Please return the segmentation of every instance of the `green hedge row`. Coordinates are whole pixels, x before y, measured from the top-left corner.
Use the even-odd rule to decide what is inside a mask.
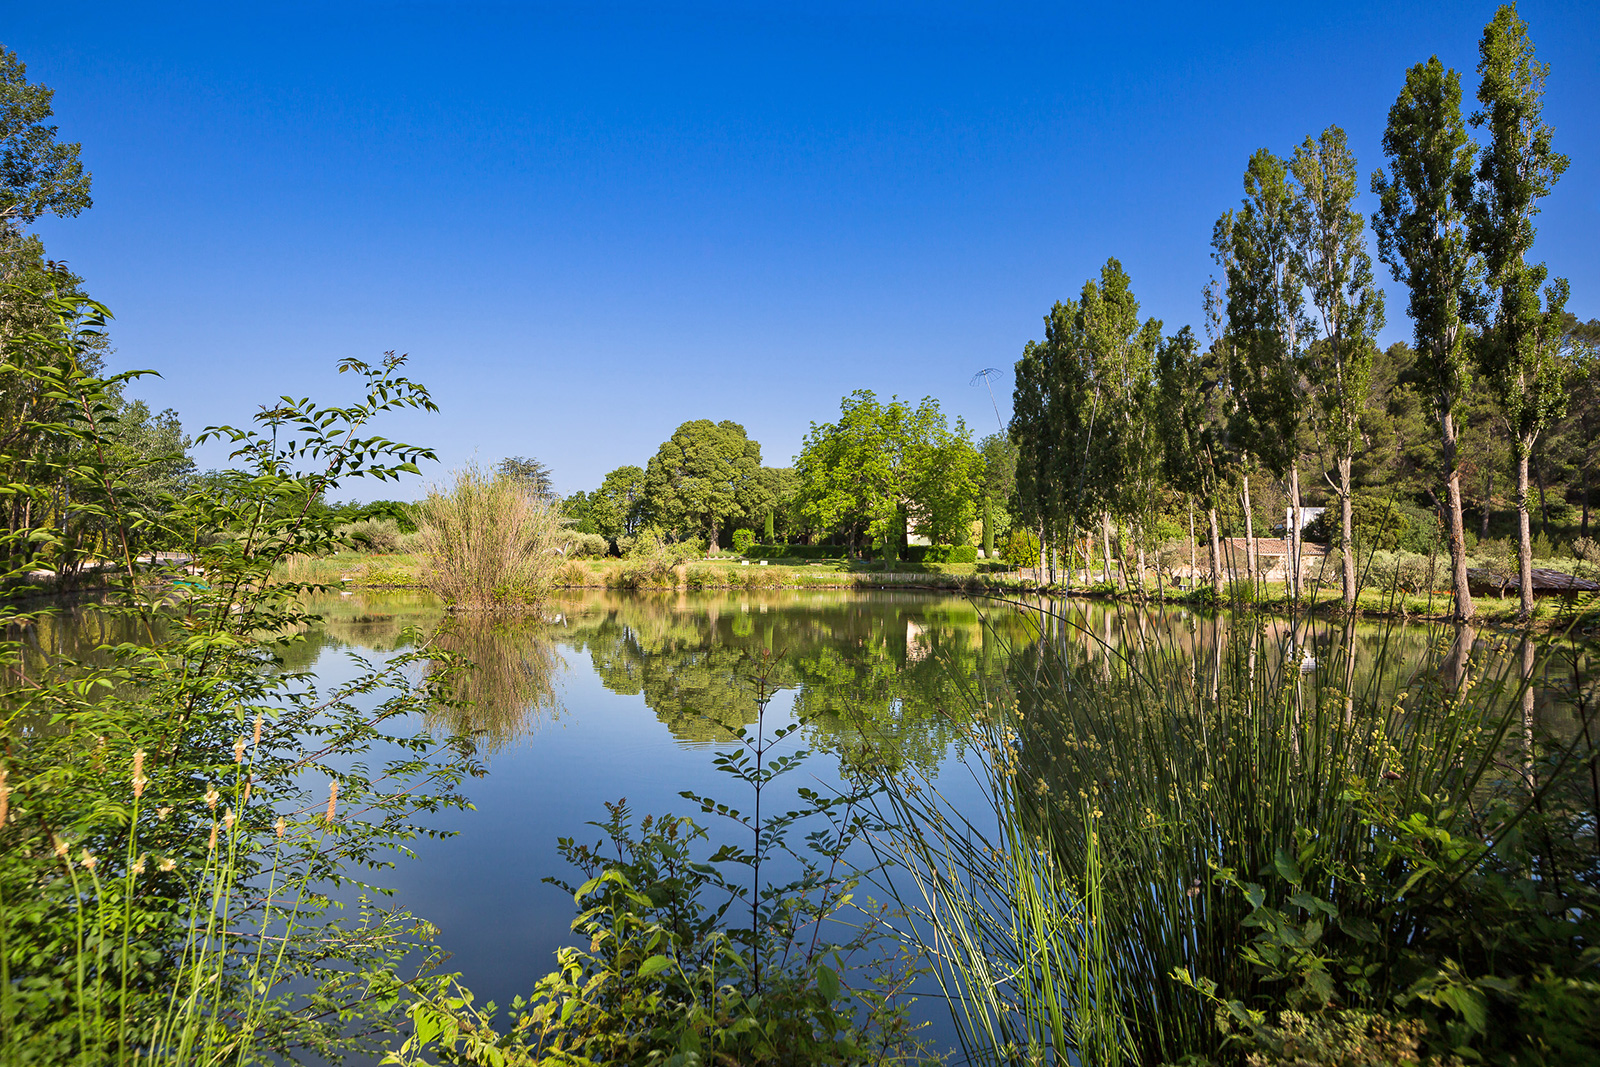
[[[848,546],[822,545],[789,545],[753,544],[746,549],[743,554],[746,558],[774,560],[781,559],[846,559],[849,552]]]
[[[976,563],[978,550],[975,546],[929,545],[931,546],[908,546],[905,557],[909,562],[932,563]]]

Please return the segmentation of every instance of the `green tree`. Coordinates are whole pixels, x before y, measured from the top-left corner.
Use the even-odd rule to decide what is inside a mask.
[[[636,535],[646,521],[645,471],[638,466],[624,465],[608,473],[601,486],[589,497],[589,516],[595,532],[613,542]]]
[[[16,55],[0,46],[0,223],[10,227],[31,224],[46,213],[69,218],[92,206],[90,195],[90,175],[79,160],[80,144],[57,141],[58,127],[46,121],[53,116],[52,89],[26,81],[26,68]]]
[[[1244,176],[1245,197],[1226,231],[1231,244],[1226,262],[1228,335],[1238,362],[1229,375],[1239,386],[1241,413],[1252,453],[1277,477],[1286,478],[1292,515],[1286,535],[1289,544],[1288,585],[1292,597],[1300,594],[1300,529],[1302,521],[1299,473],[1300,435],[1305,415],[1305,345],[1312,325],[1305,311],[1301,265],[1295,253],[1296,204],[1286,163],[1265,148],[1253,153]]]
[[[1165,339],[1157,354],[1159,391],[1158,418],[1163,473],[1172,488],[1199,498],[1207,518],[1210,546],[1210,574],[1213,591],[1220,596],[1222,584],[1218,500],[1227,465],[1225,406],[1222,391],[1222,361],[1218,357],[1218,345],[1202,354],[1192,331],[1186,326],[1176,336]]]
[[[865,539],[881,539],[889,556],[896,557],[910,528],[939,543],[967,544],[983,466],[961,419],[951,429],[936,400],[926,398],[915,408],[897,398],[882,404],[871,390],[859,390],[842,399],[840,418],[836,423],[812,424],[797,462],[799,513],[818,530],[839,532],[859,552]]]
[[[1292,227],[1298,275],[1305,280],[1320,321],[1321,340],[1308,349],[1306,366],[1320,415],[1321,437],[1331,456],[1340,506],[1341,588],[1345,611],[1354,610],[1357,586],[1352,529],[1353,467],[1355,452],[1362,446],[1361,417],[1367,405],[1377,332],[1383,325],[1383,295],[1374,282],[1371,259],[1364,245],[1365,220],[1354,204],[1357,188],[1357,166],[1343,130],[1331,125],[1316,141],[1307,136],[1289,165],[1298,189]]]
[[[645,471],[645,491],[652,516],[684,537],[704,531],[708,549],[718,548],[719,531],[726,522],[761,515],[773,500],[761,477],[761,446],[748,438],[743,425],[725,420],[717,424],[701,418],[683,423],[650,460]]]
[[[553,472],[548,465],[534,458],[517,456],[502,459],[494,468],[497,476],[513,480],[522,484],[534,495],[543,499],[549,499],[554,497]]]
[[[1538,205],[1567,167],[1568,159],[1552,150],[1553,129],[1542,120],[1542,101],[1548,66],[1535,60],[1533,45],[1513,4],[1500,7],[1480,39],[1478,110],[1471,124],[1488,129],[1489,141],[1479,157],[1477,194],[1468,213],[1472,245],[1483,258],[1492,308],[1485,319],[1486,330],[1478,351],[1485,377],[1494,385],[1512,438],[1517,480],[1521,612],[1525,618],[1533,613],[1532,542],[1529,519],[1529,461],[1542,434],[1561,416],[1566,397],[1562,349],[1567,282],[1559,278],[1544,288],[1544,307],[1538,299],[1548,273],[1545,264],[1526,261],[1535,239],[1534,219]]]
[[[1062,539],[1070,542],[1096,522],[1100,523],[1109,567],[1111,518],[1120,517],[1142,526],[1154,497],[1154,475],[1159,458],[1152,405],[1155,393],[1154,354],[1160,342],[1160,323],[1153,319],[1139,323],[1139,306],[1126,273],[1113,257],[1103,266],[1099,278],[1086,280],[1078,299],[1056,304],[1046,318],[1043,342],[1030,341],[1016,367],[1010,436],[1017,449],[1014,513],[1041,531],[1041,553]]]
[[[580,533],[601,535],[592,513],[592,506],[594,495],[582,490],[578,490],[563,499],[561,505],[562,514],[573,530]]]
[[[998,433],[985,436],[978,444],[978,450],[984,460],[982,487],[980,491],[983,527],[983,547],[986,560],[994,557],[996,538],[1005,534],[1011,524],[1005,509],[1013,493],[1016,482],[1017,448],[1006,433]]]
[[[1458,408],[1470,387],[1469,334],[1466,320],[1475,307],[1480,266],[1471,248],[1466,214],[1472,202],[1474,152],[1460,110],[1461,91],[1458,72],[1445,69],[1436,56],[1409,69],[1403,89],[1390,110],[1383,145],[1391,169],[1374,173],[1371,186],[1381,201],[1374,220],[1381,258],[1409,291],[1408,311],[1413,321],[1418,372],[1439,421],[1456,618],[1466,620],[1474,613],[1467,578],[1459,456]]]

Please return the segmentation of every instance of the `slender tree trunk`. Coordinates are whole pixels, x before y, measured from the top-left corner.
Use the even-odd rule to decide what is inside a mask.
[[[1197,567],[1197,546],[1195,532],[1193,495],[1189,495],[1187,501],[1188,506],[1190,561],[1189,587],[1193,588],[1198,578]]]
[[[1489,534],[1489,528],[1492,505],[1493,484],[1494,472],[1493,465],[1489,463],[1486,467],[1485,489],[1480,527],[1480,540],[1488,539]]]
[[[1338,461],[1341,522],[1342,591],[1344,608],[1347,614],[1354,611],[1356,599],[1356,575],[1353,542],[1353,526],[1351,477],[1352,457],[1344,454]]]
[[[1534,597],[1532,573],[1532,544],[1529,508],[1529,454],[1531,450],[1531,443],[1525,440],[1518,440],[1517,446],[1518,568],[1520,597],[1519,614],[1522,619],[1531,618],[1534,608]]]
[[[1115,580],[1112,573],[1111,531],[1110,533],[1111,519],[1109,513],[1103,513],[1101,525],[1104,569],[1103,576],[1105,582],[1115,587]]]
[[[1247,574],[1252,590],[1252,600],[1257,596],[1256,585],[1260,578],[1260,562],[1258,545],[1255,538],[1253,527],[1253,505],[1251,496],[1249,475],[1242,475],[1242,494],[1244,515],[1246,547],[1245,560]]]
[[[1580,483],[1581,517],[1580,536],[1587,538],[1588,534],[1590,505],[1589,496],[1589,476],[1588,463],[1580,465]]]
[[[1211,549],[1211,562],[1210,566],[1212,587],[1215,595],[1220,599],[1222,581],[1221,542],[1217,508],[1213,504],[1208,510],[1208,521],[1210,533]]]
[[[1145,547],[1141,538],[1137,546],[1137,573],[1139,589],[1139,595],[1142,599],[1145,594],[1145,578],[1147,562]],[[1159,583],[1159,569],[1158,571],[1158,585]]]
[[[1458,436],[1453,416],[1447,411],[1441,415],[1442,441],[1449,525],[1448,532],[1452,564],[1452,591],[1455,601],[1455,619],[1463,622],[1473,617],[1473,607],[1468,581],[1465,549],[1458,450]]]
[[[1038,531],[1039,555],[1036,576],[1040,584],[1044,584],[1046,576],[1046,535],[1045,530],[1042,525]]]
[[[1300,556],[1302,512],[1298,472],[1298,461],[1293,461],[1290,466],[1290,530],[1286,531],[1289,571],[1287,584],[1291,599],[1297,602],[1301,594]]]

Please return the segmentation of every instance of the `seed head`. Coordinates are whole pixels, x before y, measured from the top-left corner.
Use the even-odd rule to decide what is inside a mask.
[[[132,778],[133,795],[135,799],[140,798],[148,782],[148,778],[143,774],[143,768],[145,757],[145,750],[135,750],[133,755]]]
[[[80,857],[80,861],[83,867],[92,872],[98,863],[96,857],[86,848],[81,851]]]
[[[205,801],[209,810],[214,810],[216,804],[219,799],[220,795],[214,787],[209,787],[204,796]]]
[[[146,868],[146,855],[142,853],[131,867],[132,872],[135,876],[144,875]]]
[[[162,872],[172,872],[175,868],[176,864],[174,859],[170,858],[163,858],[158,861],[158,870]]]
[[[325,820],[331,824],[335,818],[337,806],[338,786],[338,781],[335,779],[330,781],[329,799],[325,815]]]
[[[3,827],[7,820],[9,812],[9,787],[7,783],[8,772],[4,766],[0,764],[0,827]]]
[[[274,824],[277,835],[280,839],[284,836],[286,829],[286,821],[283,817],[279,817]]]
[[[173,809],[169,806],[159,807],[157,813],[159,819],[164,821],[171,813]]]
[[[262,714],[258,712],[254,725],[253,738],[251,743],[259,745],[261,739],[264,719]]]
[[[222,821],[225,829],[231,832],[235,822],[235,816],[233,811],[230,807],[225,809],[225,813]]]
[[[52,835],[53,848],[58,858],[66,859],[68,852],[68,847],[64,841],[58,836]]]
[[[214,821],[211,825],[208,847],[209,850],[215,850],[218,839],[218,824]]]
[[[253,789],[253,775],[247,779],[241,802],[248,805]]]
[[[236,738],[233,748],[236,764],[242,763],[247,742],[242,735]]]

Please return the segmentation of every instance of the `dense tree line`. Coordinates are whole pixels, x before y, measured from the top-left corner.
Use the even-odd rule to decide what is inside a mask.
[[[1264,480],[1285,503],[1286,583],[1291,599],[1301,597],[1303,509],[1307,492],[1326,499],[1336,516],[1319,524],[1340,554],[1338,584],[1347,610],[1355,604],[1357,549],[1370,514],[1361,491],[1387,492],[1391,511],[1414,516],[1419,504],[1437,517],[1458,618],[1472,615],[1465,513],[1469,481],[1479,485],[1480,536],[1488,536],[1497,474],[1512,472],[1522,611],[1533,609],[1533,486],[1546,531],[1551,524],[1550,487],[1575,490],[1581,503],[1580,537],[1588,537],[1600,323],[1581,324],[1566,311],[1568,284],[1531,259],[1538,205],[1567,166],[1541,113],[1547,67],[1536,60],[1526,26],[1510,4],[1500,9],[1481,35],[1476,112],[1462,114],[1460,75],[1434,58],[1410,68],[1383,135],[1386,166],[1371,178],[1377,253],[1407,291],[1414,341],[1381,352],[1375,340],[1386,314],[1357,200],[1358,165],[1339,126],[1304,140],[1287,160],[1263,148],[1247,161],[1242,202],[1219,218],[1212,235],[1218,275],[1205,289],[1208,346],[1202,348],[1188,327],[1166,336],[1156,320],[1140,321],[1129,278],[1113,258],[1074,300],[1055,306],[1017,364],[1011,438],[1019,451],[1012,510],[1040,534],[1040,568],[1052,572],[1060,555],[1090,563],[1097,530],[1108,579],[1115,530],[1118,555],[1143,554],[1177,526],[1180,509],[1198,510],[1208,530],[1211,583],[1221,591],[1223,512],[1243,518],[1245,578],[1256,584],[1263,575],[1251,488]]]
[[[574,493],[563,502],[566,513],[580,531],[603,536],[624,552],[646,528],[673,540],[698,540],[708,548],[729,547],[740,530],[744,539],[838,544],[860,555],[875,550],[896,559],[914,534],[939,544],[970,545],[980,510],[988,516],[989,529],[999,522],[1006,493],[989,490],[994,478],[1008,478],[1012,451],[1000,437],[985,443],[983,453],[961,419],[952,425],[931,397],[914,406],[897,398],[882,402],[870,391],[860,390],[843,399],[837,421],[812,424],[793,467],[763,467],[760,447],[737,422],[699,419],[683,423],[643,467],[625,465],[610,472],[597,490]]]

